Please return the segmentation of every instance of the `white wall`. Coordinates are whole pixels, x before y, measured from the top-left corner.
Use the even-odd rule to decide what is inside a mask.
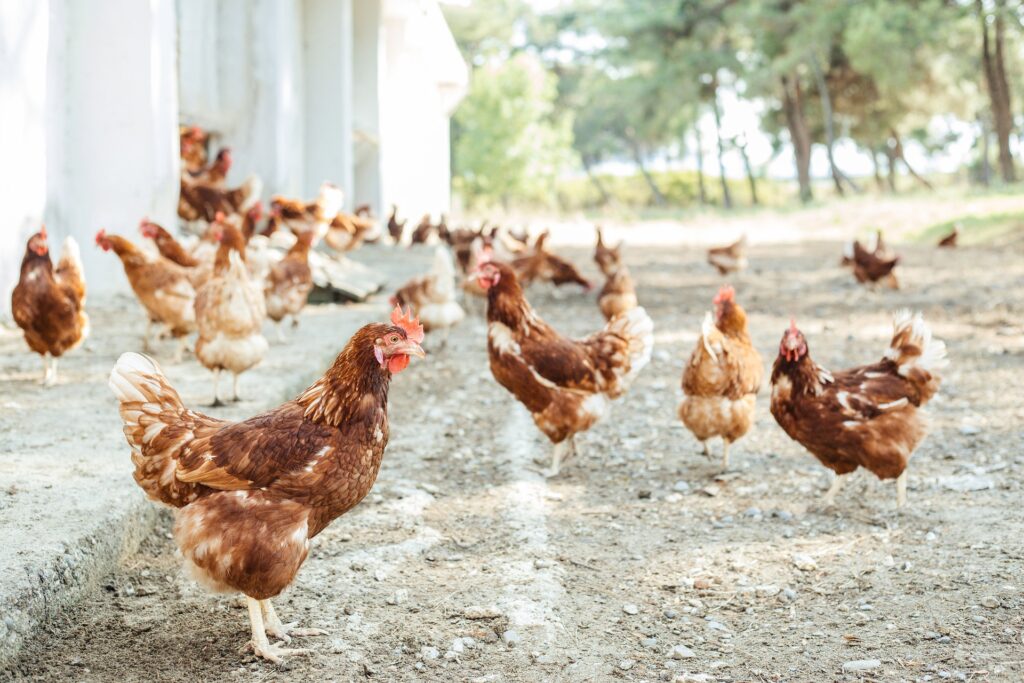
[[[3,162],[0,166],[0,313],[9,312],[10,294],[17,281],[27,237],[37,230],[43,216],[46,195],[45,130],[46,61],[48,37],[48,2],[33,0],[4,0],[0,18],[0,146]]]
[[[381,192],[380,133],[380,107],[382,31],[380,22],[381,16],[380,0],[360,0],[353,6],[353,45],[354,53],[353,76],[353,118],[354,186],[351,207],[368,202],[378,215],[386,215],[388,208],[382,203]]]

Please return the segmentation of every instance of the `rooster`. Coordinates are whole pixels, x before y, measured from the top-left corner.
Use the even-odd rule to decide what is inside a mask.
[[[720,275],[725,275],[745,269],[749,263],[746,256],[747,242],[747,237],[744,233],[738,241],[726,246],[708,249],[707,258],[708,263],[717,269]]]
[[[497,382],[514,395],[530,412],[536,425],[554,444],[552,460],[546,476],[557,476],[563,462],[576,454],[575,435],[590,428],[606,414],[610,401],[623,395],[631,382],[650,359],[653,347],[653,323],[643,308],[637,308],[612,320],[601,330],[582,340],[571,340],[559,334],[538,316],[527,301],[513,269],[505,263],[485,262],[475,275],[481,287],[487,291],[488,348],[491,371]]]
[[[938,370],[947,364],[945,344],[936,340],[920,314],[901,311],[894,317],[894,333],[889,347],[880,360],[872,364],[832,373],[811,360],[806,339],[793,321],[783,336],[772,372],[771,413],[789,436],[800,443],[836,475],[825,497],[826,505],[832,505],[846,475],[862,466],[881,479],[897,478],[897,507],[906,503],[906,467],[913,452],[926,433],[926,425],[917,411],[937,393],[941,379]]]
[[[137,248],[132,242],[118,235],[107,234],[102,228],[95,236],[96,244],[104,251],[113,250],[121,261],[126,276],[136,296],[147,312],[149,324],[145,335],[145,346],[148,351],[151,345],[152,327],[154,323],[163,324],[169,334],[180,341],[176,359],[180,359],[186,342],[186,336],[196,329],[194,308],[195,290],[189,279],[189,270],[160,256],[150,257]]]
[[[753,423],[756,397],[763,378],[764,371],[762,359],[750,340],[745,311],[735,300],[735,292],[731,286],[723,286],[713,299],[714,317],[709,311],[705,316],[700,337],[683,374],[682,387],[685,395],[678,408],[678,415],[687,428],[702,442],[705,455],[709,455],[707,440],[720,435],[723,440],[722,471],[727,470],[729,465],[729,445],[748,432]]]
[[[283,319],[290,314],[293,328],[297,326],[299,315],[306,304],[309,295],[313,288],[312,273],[309,264],[309,252],[314,235],[312,231],[306,231],[298,237],[283,259],[272,266],[266,280],[265,292],[267,316],[276,323],[279,342],[284,338],[281,326]]]
[[[11,304],[14,321],[23,331],[26,342],[31,349],[42,356],[44,367],[43,385],[56,385],[58,359],[81,344],[88,334],[89,322],[84,309],[86,289],[78,245],[72,236],[65,238],[56,268],[51,261],[45,225],[29,238],[21,267],[19,281],[13,290]]]
[[[368,495],[376,479],[389,436],[387,401],[390,377],[406,368],[412,357],[423,358],[422,329],[416,321],[395,311],[390,324],[372,323],[358,330],[323,376],[292,401],[236,424],[213,418],[187,408],[155,362],[137,353],[123,353],[110,375],[109,385],[119,402],[124,434],[132,451],[135,480],[150,499],[175,508],[174,538],[189,573],[204,586],[216,592],[242,592],[246,597],[252,635],[250,644],[256,656],[275,662],[303,651],[283,649],[269,640],[325,634],[317,629],[294,629],[280,622],[270,601],[290,585],[307,556],[311,539]]]
[[[215,258],[212,275],[196,293],[195,312],[199,333],[195,348],[195,356],[208,369],[214,372],[213,406],[221,405],[218,389],[221,370],[227,370],[233,373],[233,401],[239,401],[238,383],[239,375],[259,363],[267,353],[268,345],[261,331],[266,310],[262,288],[251,280],[245,261],[246,244],[241,234],[232,224],[219,228],[219,247]]]
[[[409,306],[414,314],[422,321],[425,331],[443,330],[444,336],[440,346],[445,347],[451,327],[464,320],[465,312],[455,299],[455,272],[451,254],[445,246],[439,244],[435,250],[434,264],[429,275],[414,278],[397,291],[392,298],[392,303],[401,306]]]

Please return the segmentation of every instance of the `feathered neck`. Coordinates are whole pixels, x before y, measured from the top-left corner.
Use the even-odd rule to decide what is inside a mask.
[[[391,373],[380,365],[374,355],[374,341],[384,334],[388,326],[380,324],[370,324],[358,331],[347,344],[324,375],[303,392],[295,401],[304,407],[304,416],[312,421],[338,427],[370,417],[379,409],[386,411],[388,391]]]
[[[106,238],[109,242],[112,248],[124,264],[129,265],[138,265],[144,263],[146,259],[145,255],[130,241],[118,235],[107,235]]]
[[[52,274],[53,268],[49,253],[39,254],[31,249],[27,248],[21,266],[21,272],[22,278],[31,272],[41,270]]]
[[[820,393],[822,389],[823,380],[831,381],[831,377],[828,372],[816,364],[810,357],[808,352],[796,361],[790,361],[780,354],[776,359],[773,366],[771,380],[774,385],[780,377],[785,376],[791,381],[793,394],[805,394],[816,395]]]
[[[724,302],[722,306],[722,316],[716,321],[716,325],[722,333],[735,338],[748,338],[747,323],[747,318],[745,312],[742,307],[735,303],[729,302]]]
[[[526,298],[520,285],[513,274],[502,272],[499,282],[489,288],[487,293],[488,299],[487,318],[488,322],[499,322],[513,329],[519,326],[524,322],[535,318],[532,308]]]

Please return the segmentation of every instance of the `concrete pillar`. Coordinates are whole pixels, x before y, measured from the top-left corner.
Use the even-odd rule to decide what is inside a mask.
[[[49,2],[33,0],[7,0],[0,5],[0,148],[3,152],[0,168],[0,314],[6,315],[10,308],[10,294],[17,282],[27,237],[37,230],[43,216],[46,194],[46,152],[45,109]]]
[[[71,233],[80,241],[89,291],[128,290],[125,278],[111,255],[94,247],[93,236],[100,227],[137,238],[137,224],[144,215],[169,225],[175,222],[179,171],[175,14],[173,0],[105,0],[97,3],[74,0],[52,0],[47,87],[47,223],[56,238]]]
[[[354,191],[351,206],[368,202],[378,215],[387,215],[389,207],[383,206],[381,192],[380,129],[381,49],[381,13],[380,0],[360,0],[353,7],[353,123]]]
[[[323,181],[328,180],[345,190],[347,206],[351,207],[353,199],[352,85],[353,61],[353,0],[305,0],[303,5],[305,98],[305,195],[311,197]]]

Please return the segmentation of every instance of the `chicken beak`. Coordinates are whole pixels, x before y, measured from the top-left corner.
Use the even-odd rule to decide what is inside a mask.
[[[393,347],[393,354],[402,354],[416,357],[421,359],[425,358],[425,352],[421,346],[416,342],[412,340],[406,340]]]

